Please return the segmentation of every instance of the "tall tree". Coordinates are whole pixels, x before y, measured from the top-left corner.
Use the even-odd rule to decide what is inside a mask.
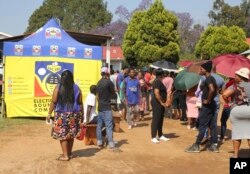
[[[122,5],[118,6],[115,12],[116,13],[114,14],[119,16],[119,20],[123,21],[128,23],[130,20],[132,16],[135,12],[140,11],[147,10],[152,4],[152,0],[141,0],[141,2],[140,2],[138,7],[135,9],[131,11],[130,11],[125,7]]]
[[[244,15],[246,19],[246,26],[245,24],[244,29],[248,37],[250,37],[250,0],[242,0],[242,3],[240,4],[240,8]]]
[[[104,26],[105,27],[100,27],[96,29],[90,31],[90,33],[96,34],[107,35],[111,35],[114,39],[112,43],[110,44],[114,45],[121,46],[123,41],[124,34],[127,28],[127,23],[124,22],[120,20],[118,20],[116,21],[111,23]]]
[[[244,0],[243,1],[243,5],[239,6],[231,6],[224,2],[224,0],[215,0],[213,6],[213,10],[210,11],[208,16],[211,19],[210,24],[214,26],[224,26],[222,25],[229,26],[238,26],[244,29],[246,33],[250,29],[250,25],[249,27],[246,27],[247,23],[247,14],[249,11],[248,5],[250,6],[249,2],[247,2]]]
[[[204,31],[204,27],[198,24],[193,25],[193,19],[192,19],[190,14],[188,13],[176,13],[176,15],[178,18],[178,32],[180,36],[180,58],[184,57],[182,58],[186,59],[195,58],[194,51],[195,49],[195,45],[198,41],[202,32]]]
[[[142,66],[157,60],[161,60],[162,59],[174,62],[176,63],[179,59],[179,46],[178,44],[179,40],[179,36],[177,30],[177,17],[165,9],[161,0],[155,0],[152,6],[146,11],[141,11],[135,12],[130,21],[128,25],[128,28],[125,34],[123,44],[123,52],[129,64],[135,66]]]
[[[78,32],[89,31],[94,28],[105,25],[110,22],[112,18],[112,14],[107,10],[107,3],[104,3],[103,0],[76,0],[72,1],[64,0],[45,0],[42,6],[36,10],[34,12],[31,16],[29,20],[29,24],[26,30],[26,33],[34,32],[36,30],[40,27],[48,20],[52,17],[58,18],[60,21],[60,23],[64,29]]]
[[[226,53],[233,53],[237,54],[242,52],[248,49],[249,47],[247,43],[246,42],[246,36],[244,30],[236,26],[228,27],[224,26],[218,27],[211,26],[206,29],[206,31],[202,34],[201,38],[198,43],[197,42],[195,53],[196,51],[196,55],[202,59],[210,59],[218,55]]]
[[[127,28],[128,23],[130,20],[132,15],[137,11],[142,11],[148,9],[151,4],[152,4],[152,0],[142,0],[139,4],[139,6],[135,9],[130,12],[127,8],[122,5],[118,6],[115,12],[115,15],[118,15],[119,19],[113,22],[109,23],[102,27],[97,27],[99,28],[90,31],[90,33],[112,35],[114,39],[112,43],[110,44],[121,46],[123,41],[124,34]]]

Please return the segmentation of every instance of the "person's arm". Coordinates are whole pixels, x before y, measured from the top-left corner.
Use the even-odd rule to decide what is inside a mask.
[[[160,90],[158,88],[154,88],[154,94],[157,100],[161,105],[165,107],[165,103],[162,102],[160,94]]]
[[[90,115],[91,111],[93,106],[89,105],[87,106],[86,119],[86,123],[89,123]]]
[[[152,75],[150,80],[149,83],[150,84],[152,85],[156,78],[155,75]]]
[[[79,99],[78,97],[78,102],[80,106],[80,112],[82,113],[81,116],[81,121],[80,119],[81,123],[83,122],[84,112],[82,98],[82,93],[80,89]]]
[[[53,112],[55,107],[58,100],[58,94],[59,88],[57,85],[54,89],[52,96],[52,98],[49,109],[47,119],[49,121],[52,115],[52,111]]]
[[[226,99],[234,94],[234,89],[230,88],[228,88],[225,90],[224,91],[222,94],[223,99],[226,100]]]
[[[93,107],[96,105],[96,96],[92,94],[88,96],[85,102],[85,103],[87,106],[86,115],[85,113],[86,118],[84,119],[86,124],[88,124],[90,122],[90,118]]]
[[[160,86],[158,82],[159,81],[155,81],[153,85],[153,87],[154,85],[153,90],[155,97],[160,104],[165,107],[165,103],[162,102],[160,94],[160,90],[159,86]]]
[[[210,104],[215,92],[216,92],[213,84],[211,82],[208,87],[209,87],[208,95],[207,99],[203,101],[203,104]]]
[[[198,86],[195,92],[195,96],[198,97],[199,97],[199,95],[201,91],[202,80],[200,79]]]
[[[114,95],[115,93],[115,88],[113,83],[112,82],[111,80],[110,83],[110,87],[111,95]]]
[[[126,96],[126,86],[128,85],[126,84],[126,80],[124,79],[122,83],[124,84],[122,85],[122,89],[121,89],[122,91],[123,100],[126,100],[126,98],[127,96]],[[124,102],[124,101],[123,101]]]

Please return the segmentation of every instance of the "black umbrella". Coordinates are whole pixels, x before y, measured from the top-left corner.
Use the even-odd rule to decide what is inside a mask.
[[[166,61],[167,60],[158,60],[160,61],[153,62],[150,66],[150,67],[155,68],[161,68],[166,71],[169,71],[178,72],[178,68],[174,63]]]

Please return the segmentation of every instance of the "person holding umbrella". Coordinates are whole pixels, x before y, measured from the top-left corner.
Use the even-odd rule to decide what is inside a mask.
[[[200,150],[199,146],[201,143],[206,131],[207,127],[210,127],[211,131],[211,144],[208,150],[212,152],[219,152],[218,148],[217,129],[216,124],[212,124],[217,120],[214,120],[218,117],[215,117],[216,104],[214,100],[215,97],[217,93],[217,87],[216,82],[213,76],[211,76],[212,65],[212,61],[208,61],[202,64],[201,63],[200,74],[205,76],[206,78],[204,82],[203,88],[202,91],[203,92],[202,97],[202,106],[199,115],[199,133],[197,137],[196,142],[191,146],[185,150],[185,152],[192,153],[196,153],[200,152]]]

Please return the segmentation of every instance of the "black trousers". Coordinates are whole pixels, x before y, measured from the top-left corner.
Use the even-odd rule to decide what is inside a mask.
[[[211,131],[211,143],[214,144],[218,142],[217,137],[217,117],[215,114],[216,106],[215,102],[213,102],[209,105],[203,105],[200,111],[199,116],[199,133],[196,140],[196,144],[200,145],[202,141],[205,134],[207,128],[209,127]]]
[[[151,102],[152,107],[153,115],[151,126],[151,136],[152,138],[156,138],[158,132],[158,137],[161,137],[163,134],[162,130],[163,124],[164,115],[165,109],[158,101],[155,100],[157,99],[152,99]]]

